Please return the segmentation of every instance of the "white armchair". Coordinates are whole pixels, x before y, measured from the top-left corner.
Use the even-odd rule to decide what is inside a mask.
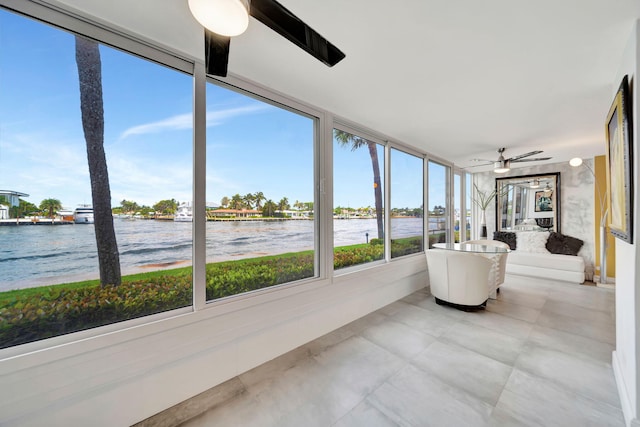
[[[493,264],[492,260],[470,253],[457,251],[434,249],[426,250],[429,281],[431,292],[438,304],[447,304],[466,311],[484,307],[488,298],[490,285],[489,280],[489,274]]]
[[[490,280],[489,278],[490,285],[489,298],[495,299],[499,290],[499,286],[504,283],[507,260],[508,253],[500,253],[498,254],[476,254],[492,260],[493,264],[490,273]],[[471,240],[469,241],[461,242],[461,245],[475,244],[480,245],[500,247],[508,250],[510,248],[508,244],[497,240]]]

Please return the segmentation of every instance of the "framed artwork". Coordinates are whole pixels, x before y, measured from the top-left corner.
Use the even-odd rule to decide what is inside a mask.
[[[607,210],[608,214],[608,225],[612,234],[616,237],[629,243],[633,243],[632,216],[633,205],[632,156],[630,100],[628,94],[628,77],[625,75],[616,94],[605,123],[606,141]]]
[[[535,212],[553,212],[552,192],[538,191],[535,194]]]

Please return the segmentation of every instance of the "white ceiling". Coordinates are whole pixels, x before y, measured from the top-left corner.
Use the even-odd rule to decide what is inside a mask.
[[[532,2],[517,0],[405,0],[400,2],[385,0],[278,0],[285,6],[346,53],[346,58],[334,67],[329,68],[251,17],[249,31],[231,41],[229,71],[384,134],[389,138],[416,147],[464,167],[474,164],[473,158],[496,159],[498,147],[506,147],[505,157],[540,149],[556,163],[577,156],[588,157],[604,154],[604,122],[617,86],[617,73],[635,22],[640,16],[640,2],[636,0],[539,0]],[[188,12],[187,0],[111,0],[60,0],[75,7],[199,58],[203,57],[202,30]]]

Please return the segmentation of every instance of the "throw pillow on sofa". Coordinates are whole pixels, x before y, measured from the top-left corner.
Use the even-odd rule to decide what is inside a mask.
[[[535,231],[529,232],[523,231],[525,232],[517,232],[517,244],[516,246],[518,251],[526,252],[541,253],[551,253],[547,250],[546,246],[550,233],[548,232],[539,232]]]
[[[509,232],[495,231],[493,235],[493,240],[495,240],[503,242],[508,244],[511,250],[516,250],[516,233],[512,232]]]
[[[546,245],[546,249],[550,252],[556,254],[570,255],[577,256],[580,250],[584,243],[582,240],[569,236],[561,234],[562,233],[551,232]]]

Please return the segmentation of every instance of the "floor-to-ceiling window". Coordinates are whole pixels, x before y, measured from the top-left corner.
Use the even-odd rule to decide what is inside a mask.
[[[190,225],[173,221],[177,205],[192,200],[192,75],[0,9],[0,187],[21,194],[17,199],[3,198],[0,203],[10,206],[10,218],[0,221],[0,347],[6,347],[190,305],[192,296],[191,258],[192,236]]]
[[[315,150],[315,127],[316,119],[214,83],[207,83],[207,197],[207,280],[206,289],[207,301],[315,276],[314,154]]]
[[[384,259],[384,167],[385,163],[384,146],[362,136],[340,129],[334,129],[333,142],[333,169],[334,195],[333,218],[334,240],[334,268],[339,269]]]
[[[430,161],[430,207],[424,207],[424,155],[396,147],[379,137],[338,125],[324,141],[319,138],[322,114],[242,82],[236,87],[194,76],[193,64],[113,33],[97,31],[104,43],[78,42],[74,34],[0,9],[3,36],[0,42],[0,187],[15,192],[0,199],[10,217],[0,227],[0,348],[182,308],[177,313],[203,309],[204,303],[272,286],[328,276],[328,262],[335,269],[384,262],[385,254],[394,258],[423,251],[426,212],[430,217],[429,237],[446,240],[448,227],[449,167]],[[111,238],[98,229],[101,209],[96,206],[89,167],[96,142],[104,149],[110,196],[102,196],[112,219],[117,259],[100,256],[98,248]],[[103,265],[117,266],[119,281],[102,281],[101,269]],[[318,204],[332,196],[333,219]],[[333,187],[322,189],[321,175],[333,174]],[[194,80],[206,95],[205,108],[198,108],[200,98]],[[206,125],[194,127],[194,117],[206,116]],[[203,166],[197,160],[200,150],[206,151]],[[192,233],[197,223],[205,225],[202,233]],[[319,231],[333,227],[328,239]],[[101,95],[103,111],[93,102]],[[321,246],[330,253],[319,256]],[[41,63],[48,64],[43,78]]]
[[[464,210],[465,224],[464,228],[466,237],[465,240],[471,240],[471,220],[472,198],[472,175],[468,173],[465,173],[465,190],[464,194],[465,204]]]
[[[424,162],[423,158],[407,153],[398,149],[392,148],[390,154],[391,228],[391,257],[393,258],[423,251],[424,232],[423,185],[424,180],[423,176]]]
[[[429,247],[436,243],[442,243],[447,241],[447,236],[450,229],[447,209],[449,193],[449,180],[450,167],[431,160],[428,163],[428,225]]]
[[[454,173],[453,194],[453,205],[454,209],[453,213],[454,235],[454,242],[459,243],[462,239],[463,235],[461,234],[462,230],[461,226],[463,222],[462,217],[461,182],[462,183],[461,175],[458,173]]]

